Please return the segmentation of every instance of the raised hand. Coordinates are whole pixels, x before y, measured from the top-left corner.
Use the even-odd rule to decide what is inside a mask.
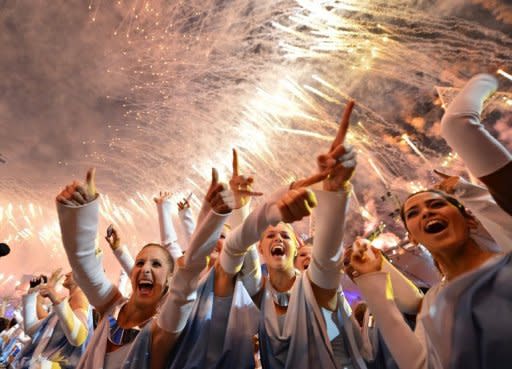
[[[39,292],[41,296],[49,298],[53,304],[57,304],[61,302],[62,298],[58,295],[55,288],[58,282],[63,276],[61,267],[53,272],[49,279],[47,283],[40,285]]]
[[[110,225],[107,229],[107,231],[105,239],[108,243],[112,250],[113,252],[121,246],[121,241],[118,235],[118,234],[117,230],[112,226],[114,225]]]
[[[294,189],[288,191],[276,204],[281,214],[283,222],[290,223],[300,220],[305,217],[311,215],[313,209],[317,204],[316,198],[313,192],[304,188]]]
[[[160,197],[154,197],[153,199],[156,204],[160,204],[164,202],[165,201],[170,199],[172,195],[170,192],[164,192],[160,191],[159,196]]]
[[[218,178],[218,173],[216,169],[212,167],[212,180],[209,188],[205,197],[205,199],[210,205],[214,211],[220,214],[225,214],[229,213],[232,209],[234,205],[233,199],[226,195],[226,189],[224,183],[219,183]]]
[[[342,148],[344,153],[340,156],[336,156],[336,164],[331,168],[330,173],[323,181],[323,189],[327,191],[338,191],[346,188],[346,186],[353,174],[357,163],[355,150],[350,146],[348,145],[344,147],[342,144],[338,148],[337,152],[341,152],[340,148]]]
[[[344,270],[351,278],[355,278],[361,275],[382,270],[381,269],[382,263],[382,256],[380,251],[372,246],[369,240],[363,239],[358,239],[351,248],[346,249],[344,255]]]
[[[236,149],[233,149],[232,176],[229,182],[230,189],[233,193],[235,202],[234,207],[236,209],[241,208],[249,202],[251,197],[257,196],[261,196],[263,194],[260,192],[252,192],[252,185],[255,180],[251,177],[247,177],[239,174],[238,154]]]
[[[94,200],[97,196],[95,180],[95,168],[90,168],[87,173],[85,184],[81,184],[77,181],[73,181],[72,183],[68,185],[61,191],[57,197],[57,201],[63,204],[71,206],[77,206],[84,205]]]
[[[294,182],[291,187],[293,189],[310,186],[326,179],[341,162],[343,156],[348,150],[343,145],[344,140],[347,132],[351,114],[355,105],[354,101],[350,100],[345,108],[343,116],[336,136],[327,154],[320,155],[317,159],[318,169],[318,173],[305,179]]]
[[[191,198],[192,194],[191,192],[187,197],[188,198],[184,198],[179,202],[177,203],[178,209],[178,211],[181,211],[191,207],[190,206],[189,199]]]
[[[460,180],[460,176],[451,176],[440,171],[436,169],[434,169],[434,173],[436,173],[441,179],[441,181],[437,183],[434,187],[435,188],[447,193],[447,194],[451,194],[455,193],[456,187]]]
[[[32,292],[34,292],[39,290],[38,286],[40,286],[42,282],[43,283],[47,283],[48,280],[46,276],[44,275],[40,275],[32,278],[29,283],[29,293]]]

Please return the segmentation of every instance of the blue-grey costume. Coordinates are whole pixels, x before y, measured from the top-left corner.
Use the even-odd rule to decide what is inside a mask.
[[[285,316],[284,326],[281,332],[273,300],[267,287],[262,303],[262,313],[259,331],[262,367],[276,369],[341,368],[341,363],[336,360],[326,331],[324,318],[314,296],[308,276],[305,272],[303,275],[297,278],[292,290],[288,310]],[[342,294],[338,293],[338,308],[335,312],[337,324],[342,336],[351,359],[353,368],[366,368],[359,349],[362,344],[362,340],[357,323],[352,316],[351,311]]]
[[[85,342],[79,346],[74,346],[70,344],[65,334],[58,321],[58,317],[55,313],[51,313],[41,322],[34,335],[32,335],[32,342],[25,347],[20,357],[18,368],[26,369],[30,368],[34,354],[38,355],[50,361],[58,363],[62,369],[74,369],[77,365],[86,349],[89,343],[91,335],[89,335]],[[92,311],[89,307],[87,319],[87,325],[89,332],[93,331]],[[38,347],[43,344],[45,347]]]

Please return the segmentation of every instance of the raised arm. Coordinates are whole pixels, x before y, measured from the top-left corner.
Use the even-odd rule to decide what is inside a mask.
[[[89,309],[89,305],[84,293],[78,288],[70,297],[55,305],[55,310],[59,318],[59,323],[64,332],[69,343],[74,346],[81,346],[86,340],[89,334],[88,319]]]
[[[168,249],[176,265],[179,258],[183,256],[183,252],[179,244],[176,232],[172,220],[172,215],[171,211],[173,204],[170,199],[171,194],[167,192],[160,192],[160,196],[153,198],[157,207],[161,240],[161,244]]]
[[[485,183],[495,200],[507,213],[512,214],[512,193],[510,189],[512,182],[512,156],[508,150],[488,132],[481,123],[480,118],[484,101],[497,90],[498,82],[494,76],[487,74],[478,74],[471,79],[448,107],[441,121],[442,135],[454,151],[461,157],[472,174]]]
[[[129,251],[127,246],[121,244],[121,240],[117,231],[111,224],[107,230],[107,234],[105,238],[114,254],[119,263],[126,274],[130,275],[135,263],[133,258]]]
[[[172,349],[185,326],[191,311],[197,289],[200,272],[204,268],[207,257],[218,240],[223,225],[229,215],[231,208],[223,201],[227,194],[223,184],[218,183],[218,173],[213,169],[212,176],[212,182],[205,199],[211,209],[205,216],[196,229],[191,240],[189,247],[185,256],[183,265],[178,265],[171,282],[172,287],[164,304],[163,304],[157,319],[153,322],[152,329],[151,368],[160,368],[164,366]]]
[[[244,176],[239,173],[238,154],[235,148],[233,150],[232,175],[229,184],[231,190],[234,195],[235,208],[233,210],[228,222],[232,229],[235,229],[243,224],[250,212],[251,196],[261,196],[261,193],[253,192],[253,185],[254,181],[252,177]],[[261,284],[261,270],[258,252],[255,245],[249,245],[249,252],[245,253],[240,273],[240,277],[249,295],[253,296],[260,290]],[[235,274],[230,268],[224,269],[222,258],[224,257],[224,264],[226,261],[226,255],[222,256],[223,251],[221,249],[221,258],[215,266],[215,296],[226,296],[230,295],[234,292]],[[230,254],[233,250],[233,245],[228,242],[227,249],[224,253]],[[247,248],[247,245],[243,245],[242,248]]]
[[[102,314],[122,296],[115,285],[108,280],[104,272],[103,267],[96,248],[96,237],[98,228],[99,212],[99,201],[95,185],[94,170],[90,170],[87,175],[86,186],[82,186],[76,181],[64,189],[57,197],[57,207],[63,243],[68,259],[78,284],[84,292],[91,304]]]
[[[40,325],[41,320],[37,316],[36,310],[38,290],[30,289],[27,294],[22,297],[23,312],[24,330],[27,335],[32,336],[37,330]]]
[[[74,346],[81,346],[85,341],[89,333],[88,329],[87,318],[89,306],[87,299],[81,290],[75,285],[70,295],[69,299],[58,295],[55,288],[59,280],[62,276],[60,268],[51,275],[51,276],[46,284],[41,285],[40,290],[41,295],[50,299],[56,313],[59,318],[59,324],[63,331],[69,343]]]
[[[183,201],[178,202],[178,216],[180,220],[184,232],[186,244],[187,245],[190,243],[191,237],[196,227],[195,220],[194,222],[192,211],[187,197],[181,200]],[[189,197],[193,194],[191,193]]]
[[[366,240],[358,240],[352,249],[347,249],[345,256],[348,262],[345,266],[345,271],[354,277],[354,280],[360,289],[369,309],[376,318],[377,326],[400,369],[441,369],[433,360],[429,365],[428,349],[427,342],[421,321],[418,319],[415,333],[412,331],[405,321],[395,302],[394,290],[389,272],[384,271],[382,267],[383,258],[380,251],[370,246],[370,242]]]
[[[312,259],[307,273],[312,283],[315,296],[319,305],[334,311],[337,303],[336,294],[341,282],[341,272],[342,266],[344,225],[348,204],[348,198],[351,188],[349,181],[355,169],[356,163],[356,153],[351,147],[346,147],[337,151],[344,154],[335,157],[336,163],[330,175],[323,181],[323,190],[314,191],[319,202],[314,214],[316,221]]]

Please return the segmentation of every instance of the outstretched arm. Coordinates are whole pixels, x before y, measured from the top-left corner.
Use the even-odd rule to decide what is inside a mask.
[[[398,366],[402,369],[414,369],[439,368],[435,366],[428,367],[428,350],[425,336],[419,319],[414,333],[406,323],[395,302],[394,290],[389,273],[382,270],[383,258],[379,250],[371,247],[369,240],[358,239],[353,248],[347,249],[344,257],[346,261],[345,271],[356,279],[354,280],[360,289],[369,309],[376,318],[377,325]]]
[[[171,194],[167,192],[160,192],[160,196],[155,198],[154,199],[157,207],[161,239],[161,244],[168,249],[176,265],[178,259],[183,256],[183,252],[179,244],[176,232],[173,226],[171,209],[173,205],[170,198]]]
[[[23,315],[24,329],[26,334],[30,336],[34,334],[38,328],[40,324],[41,320],[37,318],[36,308],[38,291],[30,290],[27,294],[22,297],[23,311]]]
[[[337,302],[337,292],[340,285],[343,247],[344,225],[348,204],[348,198],[351,188],[349,181],[354,172],[356,164],[356,151],[348,145],[344,145],[344,141],[349,125],[350,116],[354,106],[354,101],[349,101],[346,107],[336,136],[327,153],[319,156],[317,160],[318,172],[317,177],[324,177],[320,174],[327,174],[323,179],[323,191],[315,191],[318,199],[318,206],[315,212],[316,224],[311,264],[307,270],[307,274],[312,283],[313,292],[319,306],[335,311]]]
[[[190,244],[191,237],[196,227],[195,220],[194,222],[192,211],[190,207],[189,201],[188,201],[192,194],[192,192],[189,196],[178,203],[178,216],[180,220],[185,236],[186,245]]]
[[[81,346],[86,340],[89,333],[87,321],[88,319],[89,307],[86,296],[78,289],[70,296],[69,301],[65,298],[59,303],[54,306],[56,312],[59,317],[59,323],[64,332],[69,343],[74,346]]]
[[[497,202],[507,213],[512,214],[512,193],[510,189],[512,182],[512,156],[508,150],[488,132],[481,123],[480,118],[484,101],[497,90],[498,82],[494,76],[487,74],[478,74],[471,79],[448,107],[442,119],[441,126],[443,136],[453,150],[461,157],[472,174],[479,178],[487,187]]]
[[[355,152],[351,148],[343,150],[346,152],[338,160],[339,162],[328,179],[324,181],[324,191],[315,191],[318,201],[318,206],[315,211],[316,225],[311,263],[307,271],[308,276],[312,283],[315,296],[319,305],[332,310],[336,310],[336,294],[341,282],[341,275],[343,248],[344,225],[348,204],[348,199],[350,188],[349,180],[354,171],[356,163]]]
[[[126,245],[121,245],[121,240],[117,231],[111,224],[107,230],[107,234],[105,238],[114,254],[120,265],[127,275],[130,275],[135,263],[133,258],[128,249]]]
[[[85,187],[76,182],[66,187],[57,197],[57,207],[63,243],[67,256],[77,282],[86,295],[90,303],[102,314],[117,300],[122,297],[117,288],[107,278],[104,272],[101,259],[97,256],[101,254],[95,247],[99,216],[99,201],[94,182],[94,170],[89,170],[87,177],[87,183]]]
[[[172,287],[164,304],[163,304],[157,319],[153,322],[152,331],[151,368],[163,368],[170,353],[185,326],[191,311],[194,300],[200,273],[205,265],[206,258],[218,240],[222,227],[230,212],[230,207],[225,204],[226,191],[223,184],[218,183],[218,173],[213,169],[212,176],[212,183],[205,199],[211,209],[206,215],[195,231],[186,254],[183,265],[179,265],[171,281]]]
[[[84,343],[88,335],[87,317],[89,306],[87,299],[79,287],[75,287],[72,291],[68,299],[58,295],[55,288],[62,275],[60,269],[53,272],[47,283],[40,286],[40,292],[41,296],[46,297],[50,299],[59,318],[59,323],[69,343],[74,346],[79,346]]]

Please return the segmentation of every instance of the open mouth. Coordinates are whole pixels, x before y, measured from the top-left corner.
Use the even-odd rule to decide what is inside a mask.
[[[447,228],[448,224],[444,221],[439,219],[432,219],[427,222],[424,227],[424,231],[427,233],[431,234],[435,234],[439,233],[443,231]]]
[[[304,270],[308,269],[309,265],[310,265],[310,261],[308,260],[304,262],[303,265]]]
[[[285,254],[285,249],[283,245],[279,244],[277,244],[272,247],[270,251],[272,256],[284,256]]]
[[[138,282],[138,289],[141,295],[149,295],[152,293],[154,285],[153,284],[151,281],[142,280]]]

